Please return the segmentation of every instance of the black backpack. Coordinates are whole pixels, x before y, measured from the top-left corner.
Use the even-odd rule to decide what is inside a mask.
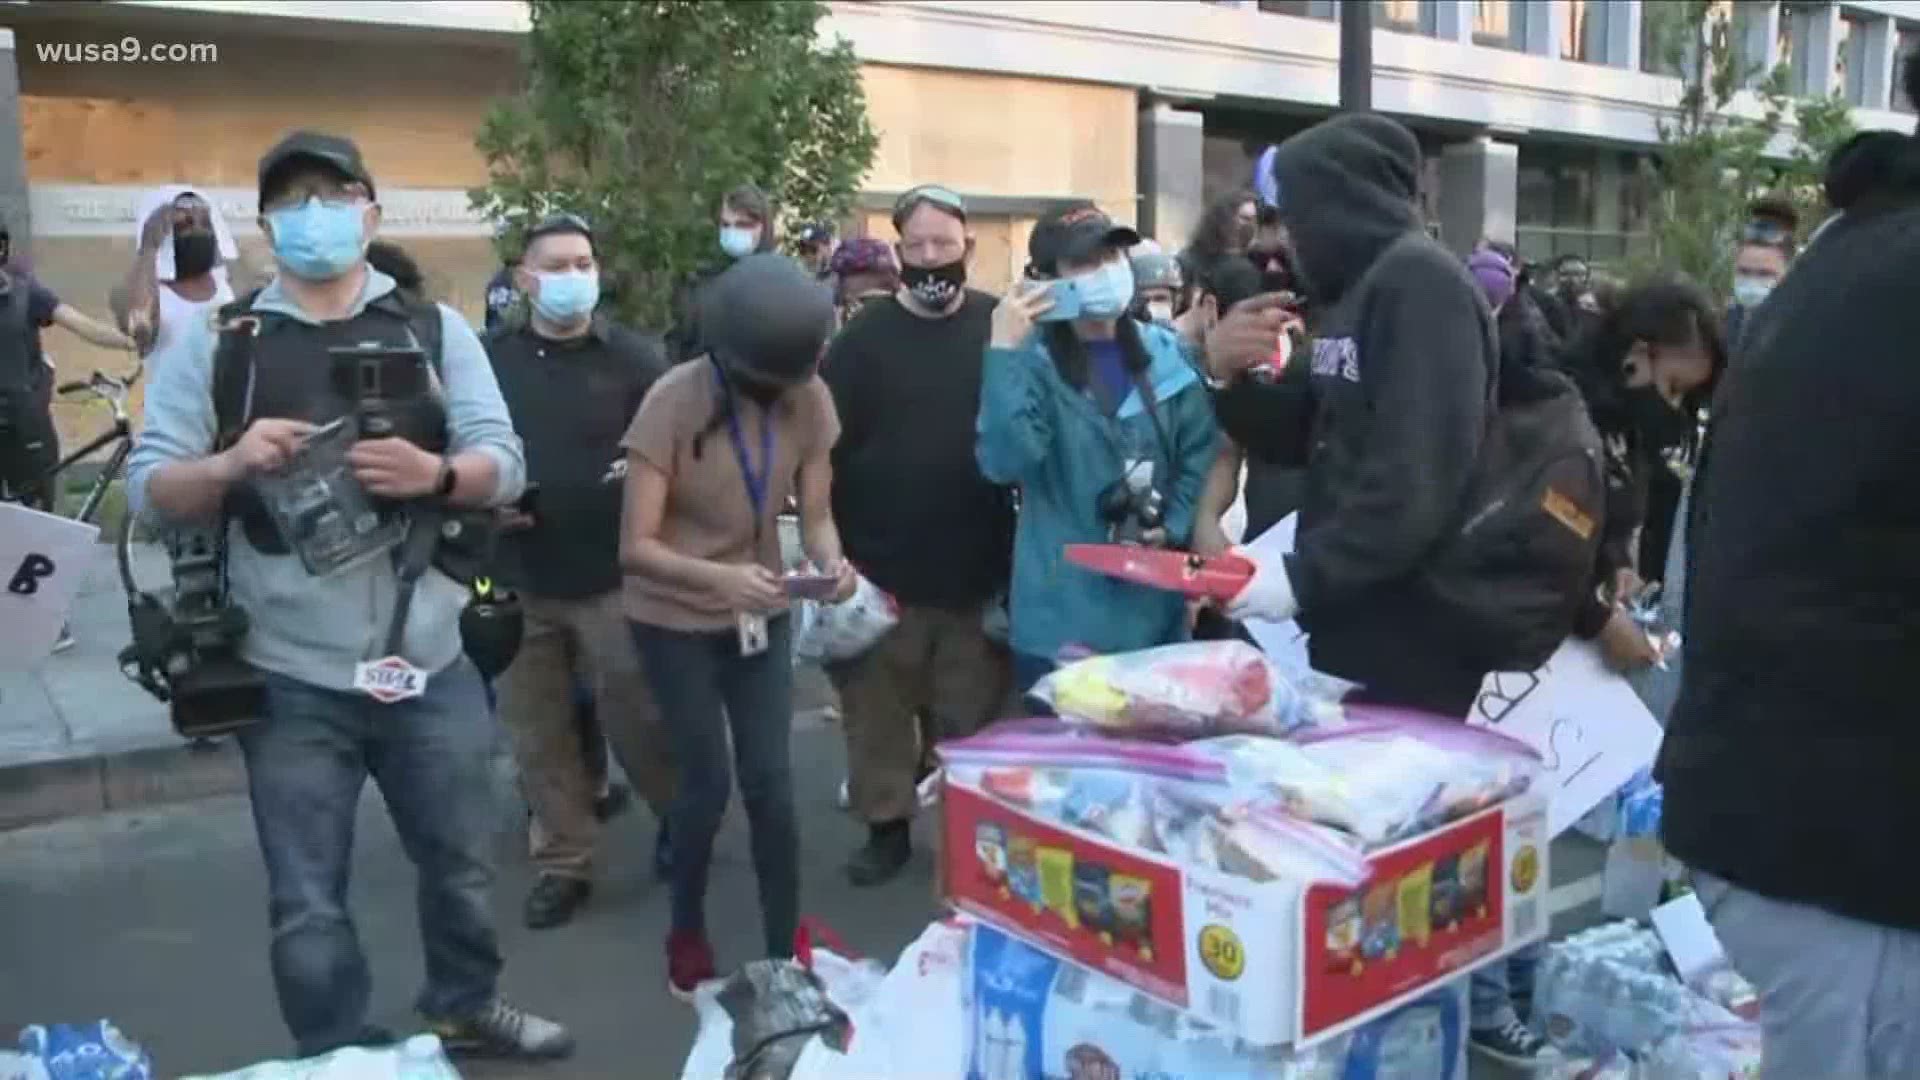
[[[1449,629],[1449,644],[1488,671],[1534,671],[1567,639],[1592,581],[1603,529],[1606,497],[1601,440],[1575,384],[1560,372],[1536,368],[1501,371],[1486,435],[1473,471],[1459,526],[1444,538],[1422,572],[1421,584]]]

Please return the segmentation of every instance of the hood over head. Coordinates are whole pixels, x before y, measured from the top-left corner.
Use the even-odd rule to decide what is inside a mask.
[[[1284,141],[1274,155],[1272,168],[1281,219],[1288,229],[1308,295],[1323,305],[1338,300],[1391,244],[1421,225],[1416,203],[1422,160],[1418,142],[1407,128],[1388,118],[1371,114],[1344,114],[1325,121]]]

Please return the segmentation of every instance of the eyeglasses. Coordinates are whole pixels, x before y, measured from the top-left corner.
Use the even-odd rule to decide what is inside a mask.
[[[965,220],[967,213],[964,199],[957,193],[942,185],[926,184],[909,189],[897,198],[893,211],[893,220],[897,227],[916,208],[923,203],[930,203],[948,211]]]
[[[309,200],[317,198],[325,205],[338,208],[369,200],[372,195],[365,185],[356,181],[343,182],[315,177],[294,183],[276,195],[262,210],[268,212],[305,205]]]

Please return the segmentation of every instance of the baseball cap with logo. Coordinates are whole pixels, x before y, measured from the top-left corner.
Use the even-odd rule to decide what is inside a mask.
[[[1030,236],[1028,245],[1029,259],[1033,269],[1046,274],[1056,274],[1059,260],[1086,261],[1107,248],[1128,249],[1140,243],[1142,238],[1134,229],[1117,223],[1090,201],[1074,201],[1052,209],[1037,222]]]

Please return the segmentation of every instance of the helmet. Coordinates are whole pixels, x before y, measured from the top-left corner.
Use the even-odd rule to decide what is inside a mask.
[[[1130,259],[1136,290],[1155,288],[1179,289],[1181,285],[1181,274],[1179,265],[1174,258],[1159,250],[1135,255]]]

